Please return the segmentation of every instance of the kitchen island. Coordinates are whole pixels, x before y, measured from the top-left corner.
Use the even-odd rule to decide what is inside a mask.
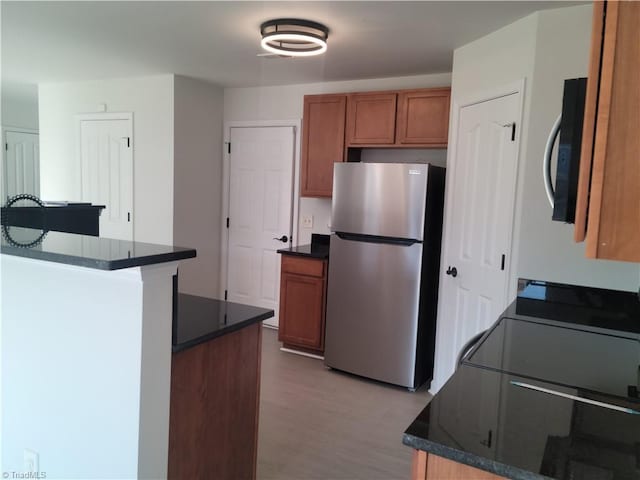
[[[549,479],[575,478],[601,480],[640,479],[640,408],[638,368],[640,364],[640,304],[636,294],[539,282],[528,282],[517,299],[494,325],[467,354],[456,372],[405,432],[402,442],[415,449],[413,479]]]
[[[116,240],[65,233],[11,228],[12,234],[3,239],[0,246],[2,391],[1,428],[2,447],[1,458],[3,472],[24,472],[26,467],[52,478],[165,478],[167,474],[172,324],[172,279],[179,261],[195,257],[197,252],[192,249]]]
[[[203,479],[215,478],[245,480],[254,479],[256,472],[262,321],[273,316],[275,311],[224,301],[183,294],[179,294],[177,298],[172,347],[168,479]]]

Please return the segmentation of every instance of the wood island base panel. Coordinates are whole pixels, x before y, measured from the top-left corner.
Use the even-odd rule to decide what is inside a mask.
[[[411,480],[500,480],[506,478],[470,466],[455,462],[451,460],[419,450],[414,450],[413,457]]]
[[[258,322],[242,329],[214,339],[178,353],[174,353],[172,358],[168,479],[191,480],[232,479],[241,480],[256,479],[257,441],[262,323]]]

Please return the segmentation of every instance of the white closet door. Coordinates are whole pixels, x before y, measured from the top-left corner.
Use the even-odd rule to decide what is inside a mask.
[[[3,205],[8,198],[23,193],[31,194],[39,197],[40,193],[39,145],[39,135],[35,133],[27,133],[7,130],[5,133],[5,150],[3,170],[4,181],[3,184]]]
[[[229,224],[227,292],[227,300],[276,310],[275,316],[264,322],[277,327],[280,283],[280,260],[276,250],[290,245],[292,232],[293,194],[293,171],[295,131],[293,127],[248,127],[244,128],[232,128],[230,134],[231,151],[230,159]],[[277,239],[287,236],[286,243]]]
[[[520,94],[513,94],[460,108],[454,155],[448,169],[448,191],[445,220],[446,233],[443,244],[436,350],[435,389],[440,388],[455,369],[457,356],[462,346],[477,333],[488,328],[506,308],[509,276],[510,248],[517,169],[517,144],[512,126],[520,116]],[[444,273],[454,269],[458,272],[456,276]]]
[[[100,217],[100,237],[133,241],[133,182],[132,123],[131,119],[86,120],[80,120],[80,150],[82,178],[82,201],[105,206]]]

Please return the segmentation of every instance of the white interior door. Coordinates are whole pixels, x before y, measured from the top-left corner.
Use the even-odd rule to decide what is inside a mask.
[[[276,310],[275,316],[264,323],[277,327],[280,280],[280,260],[276,250],[290,245],[292,232],[293,194],[293,172],[295,131],[293,127],[241,127],[230,129],[231,152],[229,159],[229,207],[227,293],[227,300]],[[287,242],[278,241],[281,236],[287,236]]]
[[[454,370],[459,350],[472,336],[490,326],[506,306],[515,190],[517,171],[517,145],[513,125],[520,116],[520,94],[513,94],[460,108],[458,127],[455,139],[455,149],[448,174],[446,217],[446,234],[442,259],[436,349],[436,368],[433,389],[438,390]],[[455,266],[457,276],[450,273]]]
[[[133,186],[132,119],[80,119],[80,147],[82,187],[82,201],[106,206],[100,217],[100,237],[133,241]]]
[[[40,193],[39,144],[39,135],[35,133],[29,133],[7,130],[5,133],[5,152],[3,166],[3,203],[10,197],[24,193],[31,194],[39,197]]]

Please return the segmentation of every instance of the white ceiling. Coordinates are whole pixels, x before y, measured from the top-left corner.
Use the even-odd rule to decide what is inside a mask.
[[[385,77],[451,71],[453,50],[537,10],[573,5],[577,2],[528,1],[414,2],[379,1],[261,2],[250,1],[174,2],[145,1],[141,2],[47,2],[1,1],[2,80],[11,83],[29,83],[70,81],[164,73],[176,73],[201,79],[223,86],[255,86]],[[330,28],[327,53],[319,57],[291,59],[255,57],[260,51],[259,25],[264,21],[279,17],[296,17],[322,22]]]

